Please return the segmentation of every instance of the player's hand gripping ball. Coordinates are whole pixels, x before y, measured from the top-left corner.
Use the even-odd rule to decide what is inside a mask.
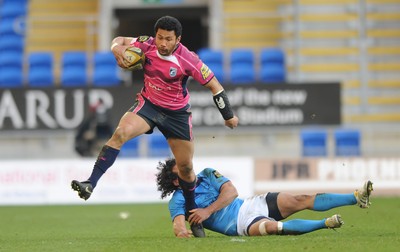
[[[127,63],[129,71],[130,70],[139,70],[143,69],[143,66],[145,62],[145,55],[141,49],[137,47],[128,47],[125,51],[124,53],[125,59]]]

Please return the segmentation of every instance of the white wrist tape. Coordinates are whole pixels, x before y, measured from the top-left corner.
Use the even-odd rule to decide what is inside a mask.
[[[118,43],[114,42],[111,47],[111,52],[115,46],[120,45]]]

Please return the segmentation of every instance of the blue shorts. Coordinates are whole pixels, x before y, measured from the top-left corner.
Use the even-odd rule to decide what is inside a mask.
[[[152,129],[145,133],[150,135],[153,131],[154,127],[157,127],[165,137],[166,139],[170,138],[174,138],[186,140],[190,141],[193,139],[192,132],[192,116],[190,110],[190,106],[188,103],[184,108],[177,110],[172,110],[160,107],[153,104],[141,95],[139,93],[136,100],[134,104],[128,111],[135,113],[144,119]]]

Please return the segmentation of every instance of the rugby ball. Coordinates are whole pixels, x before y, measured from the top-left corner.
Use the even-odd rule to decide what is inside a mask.
[[[128,47],[125,51],[124,53],[126,62],[127,62],[129,66],[128,69],[131,70],[138,70],[143,69],[143,66],[145,62],[145,55],[141,49],[137,47]]]

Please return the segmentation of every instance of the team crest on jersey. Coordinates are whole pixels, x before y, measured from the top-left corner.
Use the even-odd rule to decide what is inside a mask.
[[[149,40],[150,37],[148,36],[139,36],[137,39],[137,41],[142,43],[148,40]]]
[[[202,76],[204,80],[208,78],[211,72],[207,65],[205,65],[204,62],[200,70],[202,74]]]
[[[175,68],[171,67],[169,71],[170,77],[175,77],[177,73],[177,68]]]
[[[213,173],[216,178],[219,178],[224,176],[222,175],[218,172],[219,171],[214,170]]]

